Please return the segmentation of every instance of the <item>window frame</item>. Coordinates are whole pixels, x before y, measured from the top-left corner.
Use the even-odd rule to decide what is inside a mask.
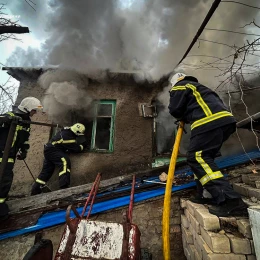
[[[116,104],[116,100],[96,100],[94,106],[94,111],[95,115],[93,118],[92,134],[91,138],[91,142],[90,151],[94,152],[107,153],[113,153],[114,151],[114,138],[115,124]],[[97,125],[97,118],[111,118],[110,132],[109,149],[101,149],[95,148],[96,135]],[[112,109],[111,116],[98,116],[98,107],[100,104],[111,105],[112,105]]]

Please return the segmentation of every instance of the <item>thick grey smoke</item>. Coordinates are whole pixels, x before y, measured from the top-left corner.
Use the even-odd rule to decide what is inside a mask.
[[[21,17],[21,21],[31,27],[32,33],[45,39],[40,50],[28,48],[27,52],[18,48],[6,63],[10,66],[58,66],[62,68],[71,69],[86,73],[99,69],[124,70],[140,70],[149,79],[157,80],[163,75],[172,71],[186,50],[211,6],[213,0],[200,0],[196,1],[186,0],[148,0],[130,0],[126,1],[120,0],[80,0],[76,1],[66,0],[56,0],[48,1],[34,0],[37,5],[37,19],[31,19],[32,14],[26,9],[26,17]],[[223,60],[218,62],[218,69],[214,64],[211,68],[203,69],[194,68],[194,65],[215,61],[214,57],[224,58],[232,54],[232,50],[226,46],[201,41],[195,45],[181,68],[187,74],[194,75],[203,84],[214,89],[227,75],[221,76],[223,66],[227,66]],[[258,10],[231,3],[221,3],[207,26],[209,28],[215,28],[246,32],[253,32],[252,27],[240,28],[254,19],[257,21]],[[245,39],[243,35],[205,30],[201,36],[202,39],[220,42],[230,45],[242,45]],[[167,108],[169,100],[167,88],[165,94],[161,94],[159,98],[165,109],[156,120],[165,126],[166,136],[170,136],[172,132],[172,118],[168,115]],[[14,0],[10,7],[15,14],[22,9],[18,0]],[[258,5],[256,0],[248,0],[247,4]],[[50,84],[48,90],[52,92],[58,88]],[[196,55],[207,55],[212,57],[201,57]],[[165,142],[165,138],[162,142],[162,148]],[[235,103],[239,103],[239,98]]]
[[[82,114],[90,116],[89,107],[93,99],[88,95],[86,88],[88,83],[86,78],[78,73],[70,71],[58,70],[52,70],[44,73],[39,79],[39,83],[42,88],[46,89],[45,95],[43,101],[43,106],[45,111],[53,122],[63,124],[71,124],[73,114],[71,113],[80,111],[83,112]]]

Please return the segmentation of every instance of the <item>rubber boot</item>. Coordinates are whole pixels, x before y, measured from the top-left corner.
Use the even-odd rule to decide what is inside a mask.
[[[210,213],[215,215],[219,217],[239,216],[247,216],[248,214],[247,210],[247,206],[241,198],[236,198],[238,199],[228,199],[224,202],[217,206],[210,207],[209,210]]]
[[[42,189],[41,186],[45,186],[40,184],[36,182],[35,182],[32,187],[31,192],[31,196],[35,195],[40,194],[42,193]]]
[[[0,221],[4,221],[4,220],[8,219],[9,215],[9,209],[8,205],[4,202],[2,203],[0,203]]]

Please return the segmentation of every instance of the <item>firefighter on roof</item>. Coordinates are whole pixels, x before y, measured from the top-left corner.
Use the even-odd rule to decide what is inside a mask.
[[[30,134],[30,125],[19,122],[19,121],[24,120],[30,121],[32,116],[36,113],[37,109],[42,108],[41,102],[36,98],[32,97],[28,97],[23,99],[17,109],[11,112],[8,112],[0,116],[0,163],[1,163],[10,127],[12,120],[17,120],[16,132],[15,133],[8,159],[8,162],[1,180],[0,187],[0,219],[7,219],[9,210],[8,206],[5,202],[11,186],[13,179],[13,169],[16,158],[19,160],[23,160],[26,158],[29,147],[29,143],[28,142]]]
[[[199,194],[193,201],[197,203],[205,203],[206,199],[203,198],[203,187],[211,194],[212,198],[211,202],[217,205],[210,208],[210,212],[218,216],[240,215],[245,213],[246,209],[246,205],[242,200],[239,194],[234,191],[229,183],[225,178],[215,163],[214,160],[222,145],[236,129],[236,121],[232,114],[227,109],[223,102],[215,92],[199,83],[197,79],[191,76],[188,76],[182,73],[177,73],[170,78],[171,87],[170,92],[170,97],[169,110],[170,114],[178,120],[181,120],[191,125],[191,136],[187,156],[187,161],[197,178],[197,183]]]
[[[59,132],[52,138],[50,142],[45,145],[44,150],[44,161],[42,170],[36,181],[33,185],[31,192],[31,195],[41,194],[42,188],[51,177],[54,171],[56,165],[59,169],[59,183],[60,189],[64,189],[69,187],[70,183],[70,179],[71,163],[67,152],[78,153],[83,151],[85,144],[84,134],[85,132],[85,125],[77,123],[70,127],[66,127]],[[84,138],[79,141],[81,136]]]

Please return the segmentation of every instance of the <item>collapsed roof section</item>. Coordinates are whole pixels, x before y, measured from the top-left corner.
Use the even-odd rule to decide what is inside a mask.
[[[149,85],[149,87],[158,86],[164,87],[164,86],[168,85],[168,79],[169,75],[165,75],[158,80],[153,80],[148,77],[141,71],[117,71],[104,70],[100,71],[97,71],[90,73],[82,74],[87,76],[89,81],[97,84],[100,83],[119,83],[123,85],[138,85],[145,86]],[[38,79],[40,75],[49,70],[54,70],[58,68],[37,68],[15,67],[2,67],[2,70],[7,71],[8,74],[14,78],[19,81],[31,79],[36,80]]]

